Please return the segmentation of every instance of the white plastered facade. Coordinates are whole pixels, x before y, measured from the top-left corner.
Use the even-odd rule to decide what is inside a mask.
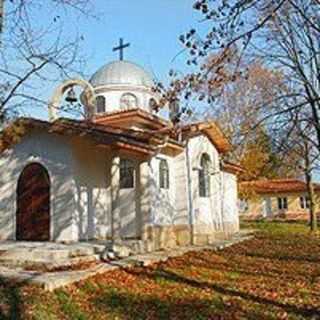
[[[87,138],[70,138],[41,131],[33,131],[22,138],[20,142],[4,152],[0,158],[0,192],[1,196],[0,207],[0,235],[2,240],[15,239],[15,226],[17,182],[22,171],[31,162],[41,163],[48,170],[51,186],[51,208],[50,241],[74,241],[96,239],[109,239],[114,236],[113,219],[118,219],[119,237],[138,239],[143,238],[143,231],[146,227],[165,228],[184,226],[188,229],[190,225],[190,214],[193,215],[194,232],[210,234],[226,231],[235,232],[238,228],[237,193],[236,175],[220,171],[218,152],[205,136],[194,137],[188,141],[188,150],[190,159],[191,185],[188,184],[187,163],[187,149],[179,155],[172,157],[159,153],[147,161],[143,161],[132,159],[135,164],[135,184],[133,189],[119,189],[119,160],[115,165],[115,160],[120,159],[119,155],[104,148],[98,148]],[[198,169],[200,165],[200,158],[203,153],[209,154],[212,165],[210,196],[205,198],[199,197],[198,178]],[[165,159],[169,167],[169,189],[160,189],[159,184],[159,164],[161,159]],[[192,195],[190,208],[189,194]]]
[[[95,145],[90,138],[59,135],[40,129],[31,131],[18,142],[0,154],[0,240],[16,239],[17,185],[20,176],[26,166],[31,163],[39,163],[47,170],[50,180],[50,240],[67,242],[83,240],[120,238],[129,239],[139,239],[151,244],[151,248],[156,248],[187,244],[191,241],[205,243],[209,242],[217,236],[230,234],[239,230],[237,203],[237,182],[234,174],[221,171],[220,166],[221,155],[207,137],[201,134],[186,141],[183,151],[176,155],[168,156],[159,149],[157,153],[144,160],[132,159],[135,169],[134,188],[121,189],[119,185],[119,165],[122,151]],[[103,67],[92,80],[96,96],[105,96],[105,112],[112,112],[121,109],[121,97],[126,93],[135,94],[139,108],[151,114],[150,99],[158,99],[152,88],[152,81],[142,68],[130,63],[119,61]],[[206,197],[199,197],[199,176],[200,160],[203,153],[210,157],[210,194]],[[169,189],[159,188],[159,165],[161,160],[166,160],[169,168]],[[139,124],[131,123],[131,127],[142,132],[144,128]]]

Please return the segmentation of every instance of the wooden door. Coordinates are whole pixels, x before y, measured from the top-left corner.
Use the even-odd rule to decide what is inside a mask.
[[[25,167],[19,178],[17,192],[17,205],[16,228],[16,240],[39,241],[46,241],[50,240],[50,179],[47,170],[41,165],[37,163],[33,163]]]

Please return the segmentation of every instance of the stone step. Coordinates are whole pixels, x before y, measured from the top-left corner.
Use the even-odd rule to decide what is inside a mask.
[[[22,261],[29,260],[38,261],[45,260],[64,259],[69,257],[69,251],[67,250],[57,250],[31,249],[18,248],[16,249],[12,249],[1,253],[0,258],[1,261],[10,260]]]
[[[122,246],[131,252],[129,253],[135,255],[154,251],[153,247],[151,246],[149,241],[137,240],[121,240],[118,242],[116,241],[115,243],[111,242],[107,243],[105,247],[105,250],[113,252],[117,251],[117,248],[115,251],[115,247],[120,248],[118,247]]]
[[[99,247],[91,246],[86,247],[80,246],[78,247],[74,247],[58,249],[30,248],[18,248],[1,251],[0,256],[1,261],[13,260],[22,261],[52,261],[82,257],[90,256],[94,255],[99,254],[103,252],[103,248]]]
[[[67,267],[71,267],[82,264],[86,263],[95,262],[100,262],[100,255],[91,255],[89,256],[84,256],[64,259],[48,260],[26,260],[28,259],[20,260],[3,260],[0,258],[1,265],[7,267],[11,268],[34,269],[45,270],[50,271],[59,268]]]

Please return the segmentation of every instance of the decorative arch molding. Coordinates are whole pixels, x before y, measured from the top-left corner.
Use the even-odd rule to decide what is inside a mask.
[[[86,118],[90,118],[93,116],[95,109],[95,94],[94,89],[91,84],[87,81],[82,79],[71,79],[65,81],[56,88],[49,103],[48,108],[49,117],[50,121],[55,121],[58,117],[58,112],[60,104],[61,99],[65,92],[70,89],[74,86],[78,86],[82,87],[84,91],[81,96],[81,99],[85,107],[85,112]]]
[[[126,110],[125,109],[137,108],[139,105],[139,101],[138,96],[131,92],[126,92],[122,94],[120,98],[120,109]]]

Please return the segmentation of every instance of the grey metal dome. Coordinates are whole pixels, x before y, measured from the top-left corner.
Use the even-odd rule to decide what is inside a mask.
[[[131,62],[125,61],[114,61],[103,66],[91,77],[90,82],[94,87],[109,85],[126,85],[141,86],[152,87],[154,84],[151,76],[141,67]]]

